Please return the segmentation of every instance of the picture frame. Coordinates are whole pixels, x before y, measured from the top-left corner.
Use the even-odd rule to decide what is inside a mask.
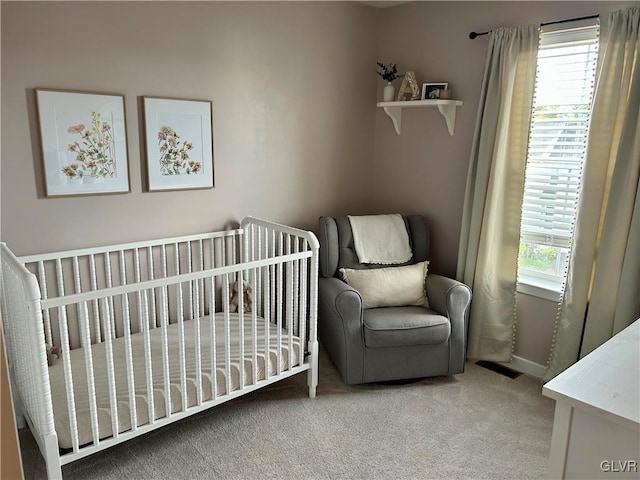
[[[212,109],[212,102],[207,100],[182,99],[142,96],[144,125],[146,164],[147,168],[147,187],[149,192],[177,190],[214,188]]]
[[[91,195],[121,193],[130,193],[130,185],[124,102],[124,95],[120,94],[59,90],[39,88],[35,89],[40,135],[40,140],[46,197],[61,197],[79,195]]]
[[[448,83],[422,83],[422,89],[421,100],[439,100],[441,97],[441,92],[448,89]]]

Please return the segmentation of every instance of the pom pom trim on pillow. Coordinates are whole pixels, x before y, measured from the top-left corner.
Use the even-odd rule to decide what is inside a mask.
[[[368,269],[355,269],[343,268],[339,270],[344,281],[359,292],[363,300],[363,308],[371,308],[401,306],[421,306],[428,307],[428,302],[426,294],[426,279],[429,261],[424,261],[413,265]]]

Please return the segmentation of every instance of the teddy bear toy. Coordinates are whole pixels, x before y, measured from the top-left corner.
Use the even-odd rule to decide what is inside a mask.
[[[47,362],[49,366],[52,366],[57,360],[60,356],[60,351],[59,347],[46,343],[46,348]]]
[[[253,299],[252,298],[252,285],[245,280],[243,280],[243,304],[245,312],[251,312]],[[238,288],[238,282],[234,281],[230,286],[231,295],[229,307],[230,307],[230,312],[237,312],[238,308],[239,301]]]

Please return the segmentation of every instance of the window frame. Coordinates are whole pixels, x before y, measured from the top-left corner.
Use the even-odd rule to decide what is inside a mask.
[[[570,27],[564,26],[560,27],[556,26],[540,31],[539,48],[546,50],[550,47],[563,45],[567,46],[587,43],[596,45],[596,63],[598,52],[599,23],[597,19],[579,22]],[[566,279],[566,264],[564,270],[564,276],[560,278],[556,275],[521,266],[519,254],[517,277],[517,292],[551,300],[558,301],[563,292]],[[521,223],[519,248],[526,243],[540,245],[546,245],[556,248],[569,249],[569,256],[571,252],[571,241],[573,234],[573,226],[577,213],[576,209],[569,235],[555,235],[554,239],[542,244],[539,240],[545,236],[541,233],[523,232]],[[584,168],[584,164],[593,104],[593,94],[592,92],[589,107],[589,112],[585,137],[585,151],[580,160],[580,169]],[[534,130],[534,112],[539,106],[535,104],[535,97],[532,106],[532,116],[529,128],[529,143],[531,143]],[[569,165],[572,161],[564,162],[559,162],[560,168],[570,171]],[[527,171],[529,167],[530,152],[528,148],[527,155]],[[536,86],[541,72],[536,68]],[[594,75],[590,80],[595,85],[595,68]],[[524,213],[525,201],[523,196],[522,207]],[[578,196],[582,186],[580,184],[577,188]],[[531,165],[539,167],[539,163]],[[532,204],[528,204],[530,209]],[[574,134],[566,134],[570,136]]]

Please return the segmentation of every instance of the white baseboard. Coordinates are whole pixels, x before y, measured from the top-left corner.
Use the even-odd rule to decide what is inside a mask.
[[[546,370],[546,367],[526,359],[513,355],[511,362],[497,362],[504,366],[512,369],[521,373],[526,374],[532,376],[536,378],[542,378]]]

